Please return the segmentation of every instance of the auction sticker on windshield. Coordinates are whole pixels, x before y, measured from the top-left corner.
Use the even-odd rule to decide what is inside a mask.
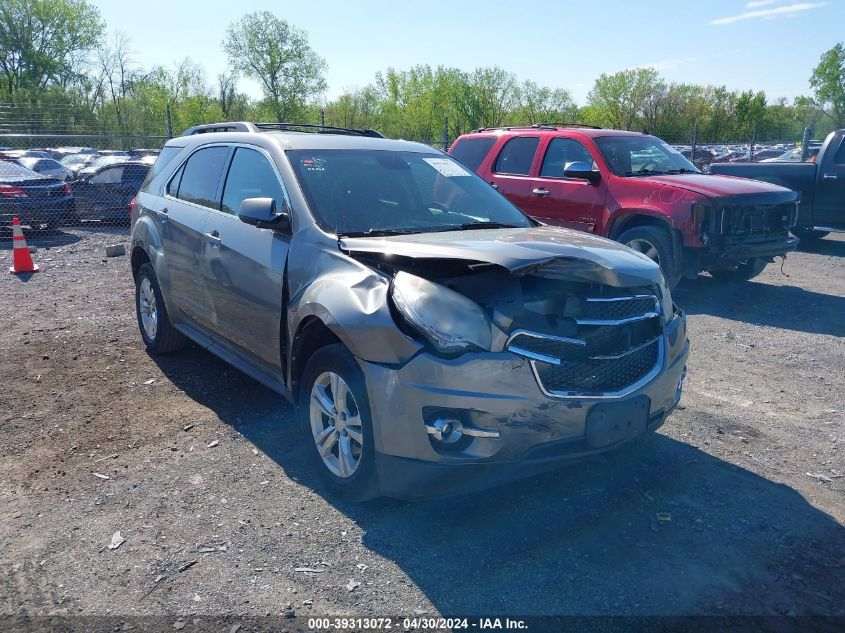
[[[424,158],[423,160],[436,170],[442,175],[447,177],[470,176],[471,174],[453,160],[445,158]]]

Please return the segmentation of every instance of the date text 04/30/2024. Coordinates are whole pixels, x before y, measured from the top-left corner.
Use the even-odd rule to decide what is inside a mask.
[[[432,630],[523,630],[529,628],[523,620],[506,618],[482,618],[472,619],[466,618],[420,617],[397,619],[396,618],[309,618],[308,627],[313,630],[389,630],[394,628]]]

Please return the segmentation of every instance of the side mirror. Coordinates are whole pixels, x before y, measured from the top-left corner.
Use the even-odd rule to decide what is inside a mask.
[[[564,168],[564,176],[568,178],[587,180],[595,184],[600,178],[600,172],[592,169],[592,165],[582,161],[567,162]]]
[[[238,214],[239,219],[243,222],[261,228],[267,228],[282,232],[289,232],[291,227],[289,214],[285,211],[277,213],[274,199],[267,197],[261,197],[259,198],[248,198],[243,200],[240,206]]]

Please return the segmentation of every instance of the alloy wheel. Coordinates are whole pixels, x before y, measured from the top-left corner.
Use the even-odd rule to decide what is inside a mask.
[[[645,255],[660,266],[660,258],[658,250],[656,246],[647,240],[639,238],[626,242],[626,246],[627,246]]]
[[[139,291],[139,309],[142,325],[147,336],[150,341],[154,341],[156,337],[158,328],[158,314],[156,298],[149,278],[145,277],[142,280]]]
[[[353,395],[346,381],[338,373],[327,371],[319,375],[312,386],[309,404],[310,424],[313,438],[319,454],[328,470],[336,476],[344,479],[353,476],[360,465],[363,448],[363,430],[360,411]]]

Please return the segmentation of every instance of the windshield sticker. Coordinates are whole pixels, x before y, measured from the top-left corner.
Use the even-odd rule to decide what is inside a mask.
[[[424,158],[422,159],[442,175],[448,177],[470,176],[471,174],[453,160],[446,158]]]
[[[323,164],[323,160],[319,158],[305,158],[307,159],[302,159],[301,163],[306,171],[310,171],[314,172],[317,171],[322,172],[326,170]]]

